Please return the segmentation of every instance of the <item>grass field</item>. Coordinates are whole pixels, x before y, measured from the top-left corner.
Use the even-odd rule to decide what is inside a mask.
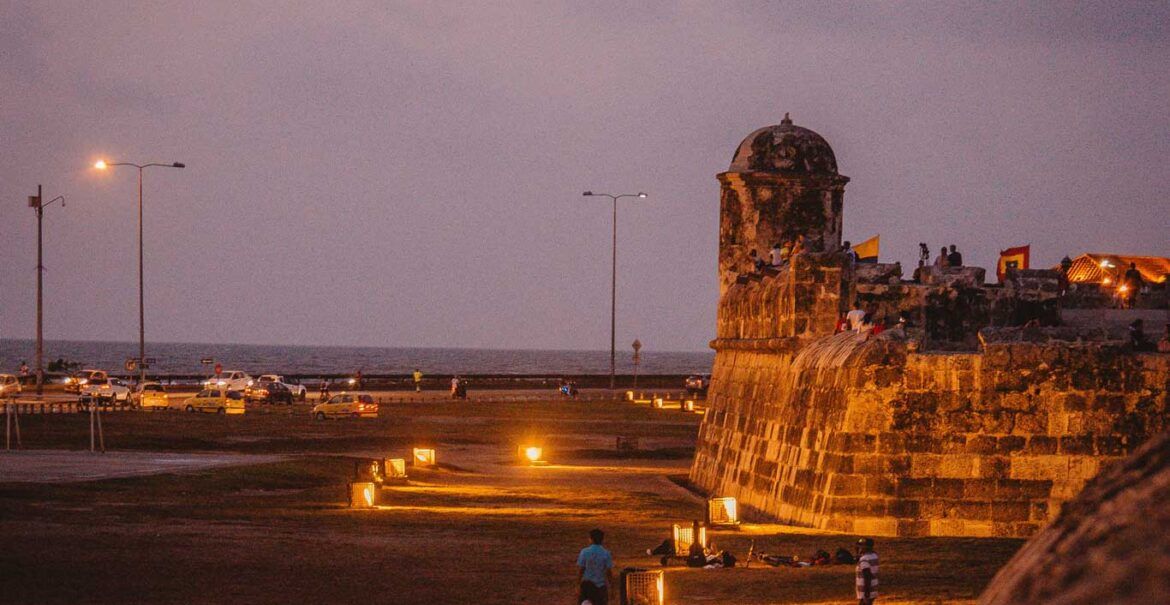
[[[536,403],[485,404],[443,403],[384,405],[378,420],[311,421],[305,406],[252,409],[242,418],[178,413],[115,413],[105,417],[106,446],[119,451],[205,452],[277,455],[277,461],[188,472],[68,483],[0,483],[0,570],[0,601],[7,603],[499,603],[570,604],[575,596],[575,557],[591,527],[602,527],[619,566],[658,567],[658,561],[643,552],[667,537],[671,523],[702,517],[702,500],[668,479],[686,475],[699,416],[614,403]],[[1014,539],[881,539],[883,602],[970,601],[1022,543]],[[775,568],[756,566],[715,571],[667,567],[668,603],[852,603],[853,567]],[[414,445],[435,446],[440,464],[436,469],[412,469],[410,484],[382,489],[377,510],[346,509],[346,484],[357,456],[405,456]],[[714,542],[745,560],[750,543],[767,552],[802,555],[849,545],[856,537],[750,523],[735,531],[715,531]],[[22,418],[25,448],[81,449],[88,446],[88,418],[81,415]],[[530,442],[544,445],[549,465],[532,467],[516,463],[516,447]],[[614,452],[615,436],[639,436],[641,451],[630,456]],[[78,465],[95,464],[101,455],[78,454]]]

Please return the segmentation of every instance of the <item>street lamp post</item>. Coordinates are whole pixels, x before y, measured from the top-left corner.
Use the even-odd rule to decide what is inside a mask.
[[[591,191],[585,191],[582,196],[593,197],[606,197],[611,199],[613,203],[613,243],[611,297],[611,337],[610,382],[609,388],[611,392],[615,389],[616,359],[616,258],[617,236],[617,200],[625,197],[638,198],[646,198],[647,194],[640,192],[636,194],[626,194],[614,195],[603,193],[595,193]]]
[[[146,362],[145,357],[144,302],[143,223],[143,172],[146,167],[158,167],[185,168],[185,163],[175,162],[169,164],[159,163],[137,164],[125,162],[110,163],[100,160],[93,167],[102,170],[112,166],[130,166],[138,169],[138,245],[139,315],[139,353],[138,362],[140,387],[145,381]]]
[[[38,396],[43,395],[44,373],[43,350],[43,263],[42,228],[44,209],[59,200],[64,208],[66,199],[60,195],[47,203],[43,203],[42,186],[38,184],[38,192],[35,197],[29,196],[28,200],[29,206],[35,209],[37,220],[37,277],[36,300],[36,349],[35,354],[36,376],[36,391]]]

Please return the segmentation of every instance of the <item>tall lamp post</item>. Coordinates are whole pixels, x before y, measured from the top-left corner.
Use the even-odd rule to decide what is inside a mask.
[[[37,277],[36,300],[36,349],[35,354],[36,376],[36,391],[38,396],[43,395],[44,373],[43,348],[43,265],[42,228],[44,209],[56,202],[61,201],[61,207],[65,207],[65,199],[62,195],[55,198],[46,203],[43,201],[42,186],[38,184],[38,192],[36,196],[29,196],[27,204],[35,210],[37,219]]]
[[[159,163],[137,164],[125,162],[108,163],[102,159],[93,164],[96,169],[103,170],[115,166],[130,166],[138,169],[138,242],[139,246],[138,261],[139,295],[139,353],[138,362],[140,387],[145,381],[146,362],[145,357],[144,303],[143,238],[143,172],[145,168],[154,167],[185,168],[185,163],[175,162],[169,164]]]
[[[585,191],[582,196],[593,197],[606,197],[611,199],[613,203],[613,250],[611,296],[611,337],[610,382],[609,388],[611,392],[615,389],[616,361],[616,258],[617,236],[617,200],[623,198],[646,198],[648,194],[641,192],[634,194],[624,194],[614,195],[603,193],[595,193],[591,191]]]

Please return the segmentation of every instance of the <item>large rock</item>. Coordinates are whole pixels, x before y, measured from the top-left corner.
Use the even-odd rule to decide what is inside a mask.
[[[1131,456],[1109,467],[1090,483],[1078,497],[1065,505],[1057,519],[1028,543],[996,576],[979,601],[984,605],[1044,604],[1052,605],[1149,604],[1170,602],[1170,486],[1170,433],[1153,438]]]

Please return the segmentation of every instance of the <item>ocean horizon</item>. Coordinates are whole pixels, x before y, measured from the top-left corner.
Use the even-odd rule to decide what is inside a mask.
[[[149,372],[158,375],[210,374],[211,368],[200,360],[212,358],[226,369],[247,371],[251,373],[308,374],[336,374],[360,371],[366,374],[408,374],[416,368],[428,374],[609,374],[609,351],[346,346],[342,345],[275,345],[147,342],[147,357],[156,360]],[[116,372],[123,372],[126,359],[137,356],[138,342],[102,341],[45,340],[45,365],[59,358],[89,367]],[[672,375],[710,372],[714,357],[714,352],[685,352],[651,351],[643,349],[638,372],[645,375]],[[34,365],[35,339],[0,339],[0,373],[16,373],[22,361]],[[617,371],[622,374],[633,373],[632,351],[618,350]]]

